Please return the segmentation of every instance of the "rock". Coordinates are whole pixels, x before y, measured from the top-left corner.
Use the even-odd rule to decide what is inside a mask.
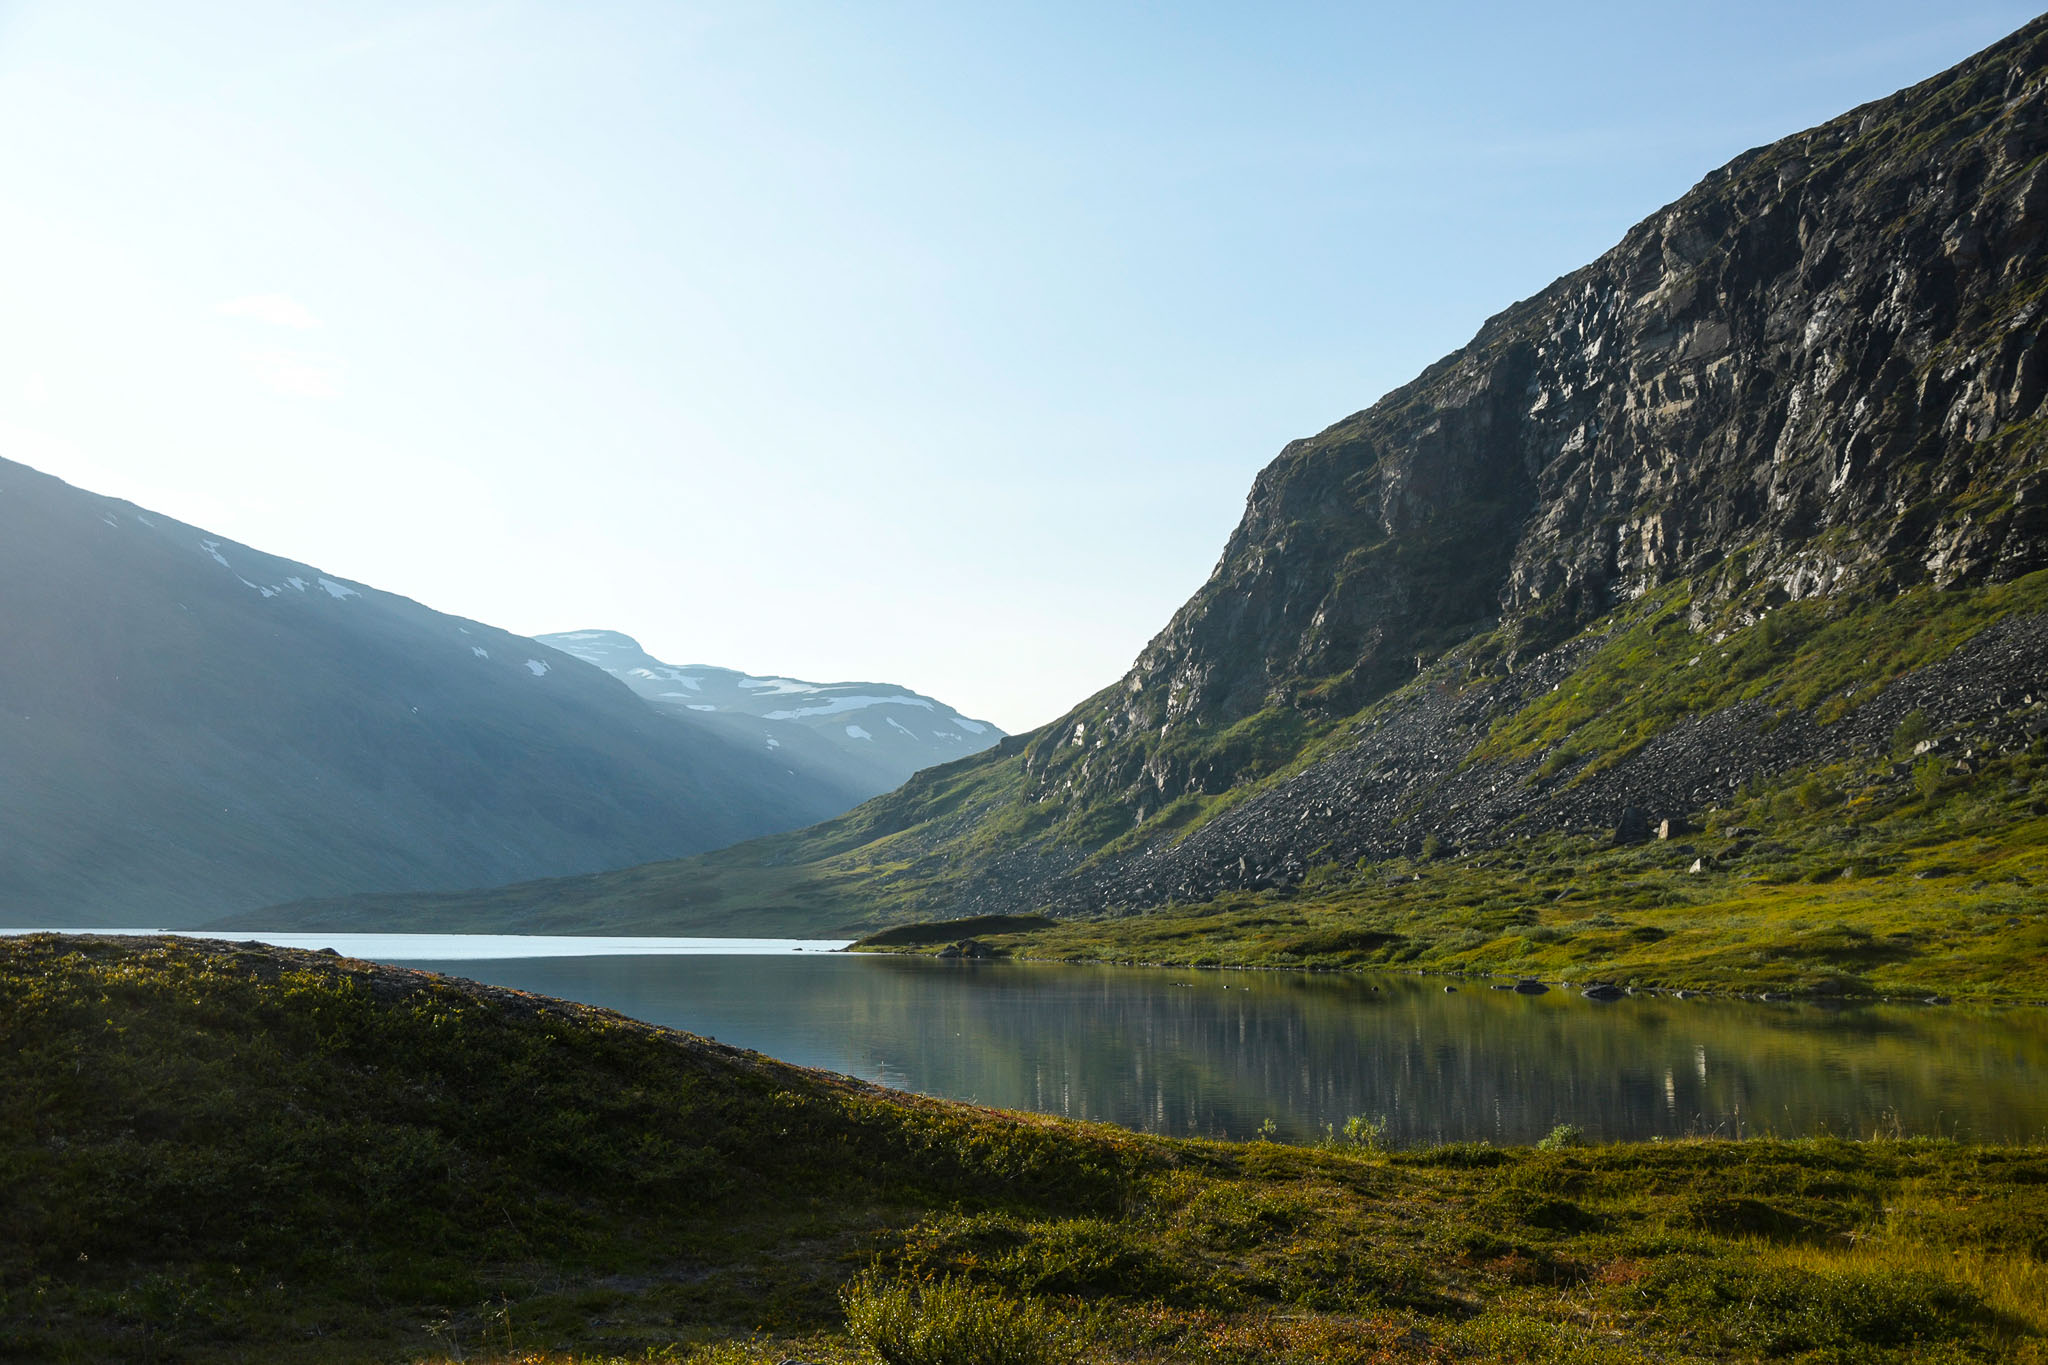
[[[1517,981],[1512,988],[1516,993],[1527,995],[1540,995],[1548,992],[1549,987],[1542,982],[1532,978],[1525,978]]]
[[[1703,858],[1696,858],[1690,865],[1687,870],[1689,874],[1702,874],[1705,870],[1705,863]]]
[[[1659,822],[1655,836],[1660,840],[1668,840],[1686,834],[1694,832],[1692,826],[1681,817],[1667,817]]]
[[[1603,983],[1596,983],[1585,988],[1581,993],[1585,998],[1597,1001],[1611,1001],[1623,998],[1627,993],[1614,985]]]
[[[1635,805],[1627,805],[1623,809],[1614,829],[1611,841],[1618,846],[1646,843],[1651,837],[1651,827],[1648,815]]]
[[[1931,1005],[1947,1005],[1953,1003],[1950,997],[1943,995],[1933,995],[1925,999],[1923,1003]]]
[[[1457,987],[1453,985],[1447,985],[1443,987],[1444,993],[1457,993]]]

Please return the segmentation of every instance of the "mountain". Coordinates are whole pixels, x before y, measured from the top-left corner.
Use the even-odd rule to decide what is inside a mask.
[[[0,616],[7,633],[0,678],[0,923],[182,925],[283,900],[363,891],[445,889],[596,870],[685,854],[818,819],[844,809],[854,794],[795,774],[759,744],[657,715],[615,679],[542,643],[449,615],[0,460]]]
[[[329,922],[628,927],[822,928],[1026,910],[1097,916],[1290,888],[1406,883],[1415,858],[1469,858],[1559,834],[1626,842],[1710,818],[1719,841],[1697,859],[1759,857],[1795,838],[1824,843],[1867,814],[1962,791],[1985,838],[2006,838],[2048,810],[2038,755],[2048,724],[2048,351],[2039,342],[2048,295],[2048,19],[1930,81],[1733,160],[1585,267],[1489,320],[1470,343],[1368,408],[1284,449],[1260,475],[1213,575],[1116,682],[1043,729],[933,771],[822,826],[627,874],[420,902],[325,907]]]
[[[612,631],[584,630],[537,636],[540,641],[593,664],[620,679],[659,711],[718,724],[727,732],[772,752],[784,763],[856,793],[846,804],[894,789],[919,770],[968,756],[994,745],[1004,734],[988,722],[971,720],[935,699],[893,684],[852,682],[818,684],[777,676],[754,676],[730,669],[699,665],[675,666],[651,657],[631,637]]]

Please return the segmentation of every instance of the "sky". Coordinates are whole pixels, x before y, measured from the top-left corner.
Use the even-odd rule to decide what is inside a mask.
[[[0,454],[269,551],[521,633],[616,628],[670,662],[909,685],[1015,732],[1047,721],[1115,679],[1212,569],[1256,472],[1286,444],[1363,408],[1469,338],[1485,318],[1589,260],[1730,157],[1934,74],[2029,20],[2028,7],[1967,0],[1516,4],[726,3],[0,3]]]

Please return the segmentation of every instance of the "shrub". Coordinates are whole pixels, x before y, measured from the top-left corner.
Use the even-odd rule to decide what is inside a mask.
[[[1943,777],[1940,760],[1927,758],[1915,764],[1912,771],[1912,779],[1915,790],[1923,801],[1931,801],[1942,791]]]
[[[1325,1148],[1336,1149],[1352,1148],[1375,1152],[1381,1150],[1388,1126],[1386,1116],[1370,1117],[1363,1115],[1354,1115],[1346,1120],[1340,1133],[1331,1126],[1326,1126],[1326,1136],[1322,1144]]]
[[[1902,718],[1892,735],[1893,752],[1898,755],[1909,755],[1920,742],[1930,737],[1932,728],[1926,713],[1916,709]]]
[[[1040,1302],[984,1292],[953,1278],[917,1282],[883,1279],[871,1270],[847,1285],[840,1295],[853,1342],[886,1365],[1064,1365],[1078,1357],[1068,1328]]]
[[[1552,1151],[1587,1146],[1587,1139],[1582,1129],[1573,1124],[1558,1124],[1537,1145],[1539,1150]]]
[[[1808,813],[1814,813],[1840,803],[1840,794],[1816,774],[1809,777],[1801,783],[1796,792],[1796,799],[1801,810]]]

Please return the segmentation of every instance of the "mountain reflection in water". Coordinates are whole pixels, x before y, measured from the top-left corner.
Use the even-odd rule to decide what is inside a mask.
[[[2003,1142],[2048,1137],[2048,1011],[1876,1004],[1841,1007],[1651,997],[1599,1005],[1562,990],[1529,997],[1465,981],[1448,994],[1441,978],[1192,971],[815,954],[771,957],[658,956],[417,963],[439,970],[598,1005],[796,1062],[923,1093],[1115,1123],[1165,1134],[1249,1137],[1270,1117],[1286,1140],[1314,1139],[1352,1115],[1386,1116],[1389,1139],[1402,1144],[1460,1140],[1526,1143],[1567,1122],[1604,1141],[1698,1134],[1865,1137],[1894,1131]]]

